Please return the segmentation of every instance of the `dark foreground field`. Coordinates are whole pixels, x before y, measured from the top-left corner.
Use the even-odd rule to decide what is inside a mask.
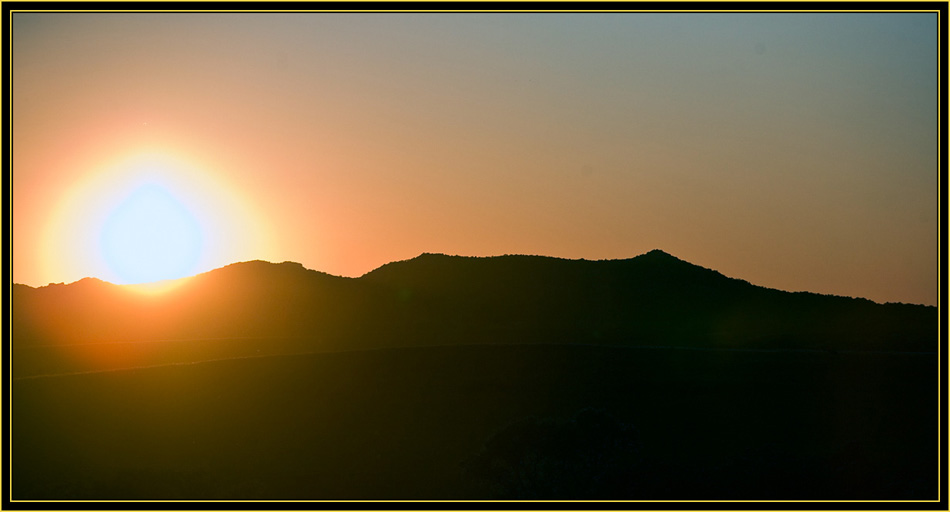
[[[12,389],[12,499],[868,499],[935,499],[938,491],[937,355],[816,351],[766,352],[552,345],[494,346],[487,345],[376,350],[327,354],[284,355],[65,376],[15,379]]]

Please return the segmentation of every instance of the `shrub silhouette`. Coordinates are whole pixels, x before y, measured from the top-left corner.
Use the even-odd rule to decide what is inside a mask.
[[[593,409],[582,409],[569,420],[531,417],[512,423],[491,437],[478,455],[463,464],[469,475],[480,483],[490,495],[502,499],[588,499],[623,494],[631,484],[629,477],[637,468],[639,460],[639,450],[633,429],[604,411]]]

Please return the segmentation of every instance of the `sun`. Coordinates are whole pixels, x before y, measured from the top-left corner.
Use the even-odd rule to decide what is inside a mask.
[[[182,277],[192,274],[201,257],[204,242],[200,225],[193,213],[164,187],[156,183],[147,183],[132,191],[108,216],[102,227],[99,242],[101,254],[107,265],[125,283],[131,284],[151,282]]]
[[[192,155],[163,151],[137,151],[103,162],[93,161],[88,164],[82,178],[67,186],[54,211],[50,212],[40,259],[47,273],[63,277],[51,282],[79,280],[84,277],[96,277],[112,283],[146,289],[142,284],[176,280],[239,261],[266,259],[277,250],[265,214],[230,180],[221,166]]]

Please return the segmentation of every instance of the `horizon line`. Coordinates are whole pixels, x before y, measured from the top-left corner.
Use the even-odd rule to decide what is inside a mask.
[[[51,282],[45,285],[34,286],[24,283],[17,283],[11,279],[11,291],[14,286],[22,286],[36,290],[64,287],[87,281],[96,281],[106,284],[151,294],[165,291],[177,287],[185,281],[203,275],[222,270],[231,266],[258,263],[265,263],[269,265],[291,265],[299,267],[308,272],[314,272],[335,278],[356,280],[389,265],[412,261],[427,256],[441,256],[450,258],[487,259],[513,257],[541,258],[575,262],[586,262],[597,263],[627,261],[651,254],[659,253],[686,264],[715,272],[727,279],[741,281],[755,287],[779,291],[784,293],[803,294],[868,301],[880,305],[904,305],[930,307],[938,307],[934,304],[888,301],[880,302],[866,297],[816,292],[805,290],[789,290],[754,284],[744,279],[725,275],[716,270],[684,260],[664,250],[657,248],[640,254],[626,258],[605,258],[599,259],[571,258],[538,254],[504,253],[496,255],[478,256],[432,252],[425,251],[411,258],[391,261],[378,266],[358,276],[344,276],[306,267],[302,263],[290,260],[276,262],[264,259],[256,259],[237,261],[190,275],[137,283],[117,283],[95,276],[88,276],[69,282]]]

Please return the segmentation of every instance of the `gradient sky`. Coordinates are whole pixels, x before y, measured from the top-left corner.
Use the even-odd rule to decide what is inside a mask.
[[[13,14],[13,281],[36,286],[91,276],[115,280],[90,241],[128,180],[150,164],[169,175],[186,203],[202,210],[207,245],[194,273],[245,260],[293,261],[331,274],[357,276],[385,263],[431,252],[466,255],[537,254],[571,258],[629,258],[655,248],[761,286],[936,305],[938,273],[938,66],[936,13],[824,14],[699,13],[371,14],[272,13],[162,14],[17,13]]]

